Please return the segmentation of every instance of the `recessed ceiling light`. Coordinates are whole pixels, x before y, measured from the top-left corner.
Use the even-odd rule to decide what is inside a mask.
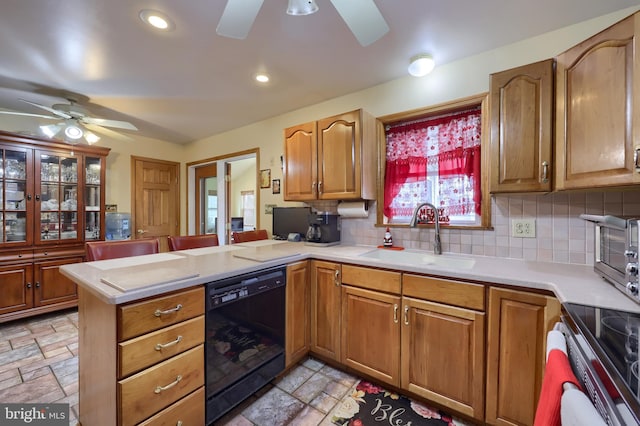
[[[267,83],[269,80],[269,76],[265,74],[257,74],[255,77],[256,81],[257,81],[261,83]]]
[[[175,26],[170,18],[165,14],[161,12],[153,10],[148,9],[140,10],[139,16],[142,21],[151,26],[157,29],[164,31],[169,31],[173,30]]]

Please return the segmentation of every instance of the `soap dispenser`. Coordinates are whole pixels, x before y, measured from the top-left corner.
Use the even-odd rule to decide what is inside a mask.
[[[390,228],[388,227],[387,226],[383,240],[383,247],[392,247],[393,245],[392,237],[390,232]]]

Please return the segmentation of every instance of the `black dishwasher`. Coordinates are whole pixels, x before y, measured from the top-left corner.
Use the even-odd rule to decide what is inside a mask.
[[[283,265],[249,273],[213,282],[207,283],[206,342],[205,346],[206,402],[206,413],[207,425],[212,423],[269,382],[285,369],[285,301],[286,269]]]

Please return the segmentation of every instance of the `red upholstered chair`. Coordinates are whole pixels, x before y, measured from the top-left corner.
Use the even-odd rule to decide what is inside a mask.
[[[253,241],[260,240],[268,239],[268,232],[264,229],[257,230],[238,232],[232,232],[232,239],[233,243],[237,243]]]
[[[205,235],[172,236],[168,236],[168,243],[170,251],[182,250],[214,246],[219,246],[219,240],[217,234],[207,234]]]
[[[155,239],[126,240],[108,241],[99,241],[85,242],[87,261],[111,259],[150,254],[159,253],[159,241],[156,237]]]

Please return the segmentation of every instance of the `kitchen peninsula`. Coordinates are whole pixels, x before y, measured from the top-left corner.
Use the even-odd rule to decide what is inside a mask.
[[[179,419],[186,414],[197,416],[192,421],[204,423],[205,368],[204,342],[205,284],[281,265],[294,265],[303,273],[295,276],[308,298],[285,303],[302,305],[311,333],[302,332],[302,355],[308,353],[343,366],[477,420],[493,424],[513,413],[504,413],[497,387],[511,386],[510,378],[497,383],[497,363],[514,363],[495,343],[508,344],[509,335],[493,335],[496,324],[514,319],[502,315],[499,304],[514,301],[528,309],[513,313],[534,326],[531,338],[535,353],[524,359],[515,351],[519,364],[530,362],[532,369],[527,399],[515,404],[525,418],[533,412],[544,363],[544,335],[560,314],[560,303],[575,303],[640,312],[640,307],[595,275],[590,266],[533,262],[477,256],[443,255],[435,259],[430,253],[408,250],[399,257],[371,246],[335,246],[329,250],[295,243],[272,240],[62,266],[61,272],[79,285],[80,422],[84,425],[154,424],[161,419]],[[456,359],[453,368],[467,376],[452,380],[447,390],[429,388],[429,383],[408,375],[412,365],[408,348],[414,338],[408,325],[420,320],[419,310],[428,310],[459,321],[441,321],[435,325],[461,333],[459,354],[442,354]],[[354,325],[350,312],[375,307],[358,303],[371,300],[383,308],[366,313],[372,323],[380,316],[390,315],[383,329],[365,331],[365,335],[389,340],[389,353],[372,360],[345,336]],[[168,346],[146,353],[135,345]],[[334,328],[321,316],[329,309],[333,314]],[[181,306],[174,314],[164,315],[164,311]],[[425,374],[443,366],[426,367]],[[322,298],[334,290],[335,299]],[[294,285],[287,272],[287,287]],[[176,334],[182,337],[173,345]]]

